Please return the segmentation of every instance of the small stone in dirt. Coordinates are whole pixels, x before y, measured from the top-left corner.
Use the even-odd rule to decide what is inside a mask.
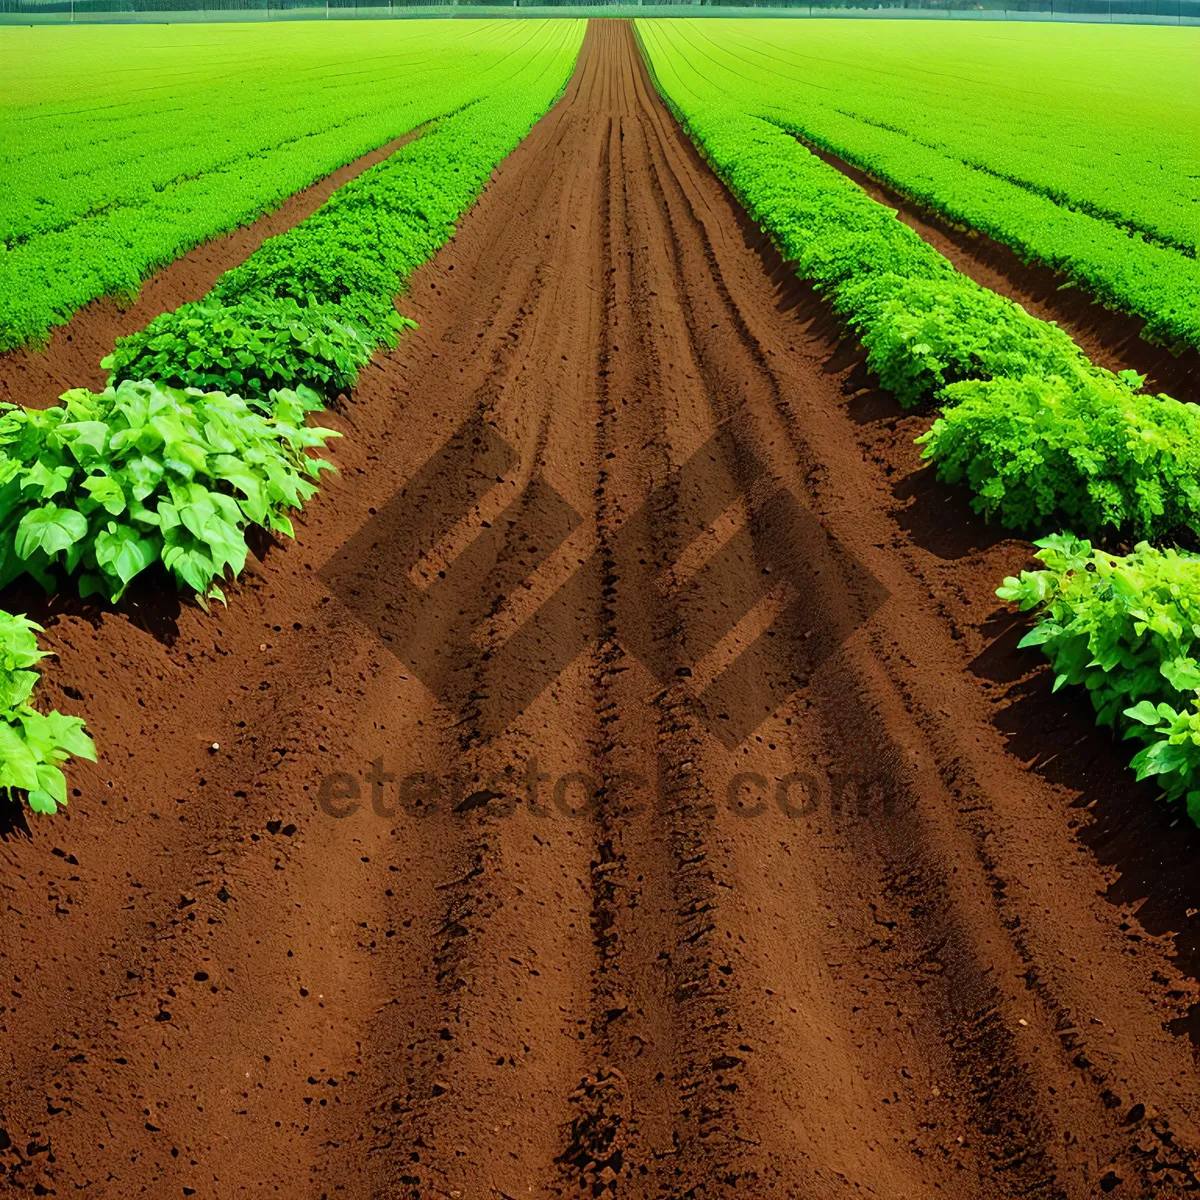
[[[478,807],[482,807],[494,800],[503,798],[503,794],[486,789],[482,789],[469,795],[455,807],[454,811],[459,814],[464,813]]]

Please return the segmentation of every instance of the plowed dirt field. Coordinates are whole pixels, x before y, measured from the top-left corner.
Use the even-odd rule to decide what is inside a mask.
[[[888,1200],[1185,1196],[1198,1189],[1200,1087],[1192,1047],[1199,837],[1138,788],[1077,697],[1056,696],[993,588],[1029,560],[1029,546],[987,529],[921,469],[911,437],[922,425],[872,388],[859,354],[709,171],[653,92],[627,23],[593,22],[568,92],[504,164],[451,243],[417,275],[401,306],[421,327],[367,369],[339,424],[338,468],[287,546],[263,545],[226,611],[170,610],[146,593],[122,614],[21,603],[50,624],[46,699],[88,716],[102,761],[74,768],[70,815],[12,830],[0,849],[0,1189],[15,1195],[493,1198],[878,1197]]]

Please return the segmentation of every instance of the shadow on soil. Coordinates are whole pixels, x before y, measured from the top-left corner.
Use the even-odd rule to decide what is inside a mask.
[[[989,525],[971,509],[967,490],[939,483],[931,466],[902,477],[893,488],[893,496],[905,506],[896,513],[898,522],[916,544],[944,560],[954,560],[983,552],[1013,537],[1012,533],[996,525]]]
[[[47,629],[64,616],[81,617],[97,629],[106,614],[123,616],[136,628],[148,634],[165,647],[173,646],[179,634],[178,622],[185,603],[193,603],[181,598],[177,584],[160,562],[142,572],[130,585],[120,600],[114,605],[98,597],[80,598],[74,591],[73,584],[63,584],[63,589],[47,594],[36,581],[27,576],[17,580],[0,590],[0,609],[25,615]],[[282,545],[274,535],[264,528],[253,526],[247,530],[246,538],[252,559],[260,563]],[[244,586],[226,581],[221,586],[228,596],[233,587]]]
[[[1136,783],[1128,765],[1135,748],[1094,724],[1091,705],[1081,688],[1052,693],[1053,674],[1034,651],[1016,649],[1029,624],[1025,617],[1000,608],[985,624],[983,632],[993,640],[971,666],[977,676],[1008,686],[1007,703],[996,715],[995,724],[1006,736],[1008,748],[1046,781],[1080,793],[1071,806],[1086,811],[1075,833],[1101,863],[1119,870],[1120,876],[1103,895],[1115,905],[1137,909],[1138,922],[1152,935],[1174,934],[1178,966],[1193,978],[1200,978],[1200,860],[1200,832],[1179,807],[1162,802],[1153,783]],[[1200,1049],[1200,1006],[1194,1006],[1187,1016],[1167,1023],[1172,1032],[1185,1035]]]
[[[28,813],[23,801],[9,791],[0,789],[0,842],[7,842],[11,840],[32,840],[32,833],[28,820]]]
[[[1077,834],[1099,862],[1120,872],[1104,897],[1116,906],[1135,908],[1140,925],[1151,935],[1173,934],[1180,970],[1200,980],[1200,850],[1200,832],[1179,808],[1161,803],[1151,783],[1136,784],[1127,764],[1135,751],[1095,724],[1088,698],[1075,690],[1051,693],[1052,674],[1032,651],[1016,649],[1027,627],[1026,617],[999,608],[982,628],[991,645],[971,665],[977,676],[1008,686],[1008,702],[994,718],[1013,753],[1047,781],[1079,793],[1072,806],[1082,810]],[[865,363],[865,352],[813,287],[798,279],[765,233],[730,196],[731,214],[775,289],[779,311],[795,314],[807,342],[826,345],[825,372],[832,374],[849,372],[842,384],[851,417],[862,426],[888,423],[891,442],[916,433],[914,417],[878,388]],[[904,505],[897,518],[914,542],[942,559],[953,560],[986,550],[1012,536],[971,511],[966,490],[939,485],[931,468],[911,469],[911,460],[885,464],[900,474],[892,493]],[[1130,319],[1106,313],[1104,333],[1116,336],[1121,351],[1146,355],[1145,369],[1169,378],[1181,394],[1195,385],[1195,354],[1176,361],[1117,327]],[[1170,1023],[1168,1027],[1200,1049],[1200,1004]],[[1017,267],[1004,260],[1014,282],[1046,291],[1050,284],[1032,269],[1029,279],[1019,278]],[[1076,295],[1068,302],[1081,307],[1075,319],[1096,318],[1095,307]]]
[[[0,609],[23,614],[47,629],[64,616],[80,617],[98,628],[106,612],[125,616],[133,626],[145,632],[167,647],[173,645],[178,635],[178,621],[182,606],[175,584],[165,569],[157,565],[146,570],[132,582],[121,600],[115,606],[97,597],[80,599],[69,586],[48,594],[29,576],[18,579],[0,591]]]

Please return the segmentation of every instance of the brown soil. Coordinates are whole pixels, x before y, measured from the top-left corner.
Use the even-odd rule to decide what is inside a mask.
[[[117,339],[144,328],[154,317],[206,296],[221,275],[239,265],[268,239],[288,231],[319,209],[335,191],[419,136],[424,129],[417,129],[380,146],[289,197],[279,207],[254,222],[198,246],[148,277],[130,305],[110,297],[96,299],[79,310],[70,321],[53,329],[43,349],[23,349],[0,355],[0,401],[40,408],[53,405],[66,389],[85,386],[101,391],[108,378],[98,363],[111,352]]]
[[[1146,389],[1190,402],[1200,401],[1200,353],[1191,348],[1177,355],[1140,337],[1145,321],[1104,307],[1068,281],[1063,273],[1023,261],[1012,248],[978,231],[961,228],[829,151],[798,137],[807,148],[861,186],[873,198],[898,211],[896,216],[953,263],[956,269],[983,286],[1017,301],[1033,316],[1056,323],[1069,333],[1093,361],[1114,371],[1133,369],[1146,376]]]
[[[294,545],[270,548],[219,613],[58,614],[46,694],[64,709],[89,713],[103,762],[72,769],[72,809],[3,845],[1,1160],[10,1189],[116,1197],[767,1197],[1175,1197],[1198,1188],[1200,1091],[1189,1033],[1194,1002],[1197,833],[1128,781],[1122,750],[1091,729],[1078,696],[1054,695],[992,588],[1028,560],[1028,545],[995,536],[917,469],[909,419],[864,384],[861,356],[785,269],[677,129],[650,87],[625,23],[593,22],[568,93],[504,164],[451,243],[415,276],[406,307],[422,327],[364,373],[337,455],[342,473],[306,511]]]

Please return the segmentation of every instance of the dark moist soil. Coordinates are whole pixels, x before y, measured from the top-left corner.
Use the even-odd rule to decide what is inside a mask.
[[[154,317],[206,296],[221,275],[242,263],[269,238],[282,234],[313,214],[337,190],[420,135],[420,128],[384,144],[289,197],[277,208],[256,221],[199,246],[151,275],[143,284],[135,301],[125,306],[115,298],[100,298],[84,306],[66,324],[53,328],[45,348],[19,350],[0,355],[0,401],[40,408],[50,407],[69,388],[82,387],[102,390],[108,378],[98,363],[111,352],[117,339],[143,329]]]
[[[1200,1090],[1189,1033],[1196,1021],[1197,832],[1129,780],[1125,750],[1094,729],[1079,695],[1056,694],[994,586],[1029,561],[1029,546],[986,527],[918,465],[912,419],[871,386],[860,355],[704,165],[654,93],[625,22],[593,22],[567,93],[504,163],[451,242],[415,275],[404,308],[421,327],[367,369],[340,425],[339,468],[282,548],[264,545],[225,609],[154,612],[151,591],[130,616],[60,610],[48,632],[47,701],[88,715],[103,758],[71,769],[71,809],[2,843],[0,1163],[12,1194],[302,1197],[957,1198],[1179,1197],[1195,1191]]]
[[[976,230],[964,230],[833,153],[803,139],[796,138],[817,156],[849,177],[875,199],[896,211],[897,217],[942,254],[961,272],[982,285],[1019,303],[1033,316],[1056,323],[1067,332],[1093,361],[1113,371],[1132,369],[1146,376],[1145,390],[1164,393],[1191,403],[1200,399],[1200,354],[1191,348],[1178,355],[1141,338],[1144,321],[1105,307],[1069,281],[1064,274],[1040,265],[1024,263],[1012,248]]]

